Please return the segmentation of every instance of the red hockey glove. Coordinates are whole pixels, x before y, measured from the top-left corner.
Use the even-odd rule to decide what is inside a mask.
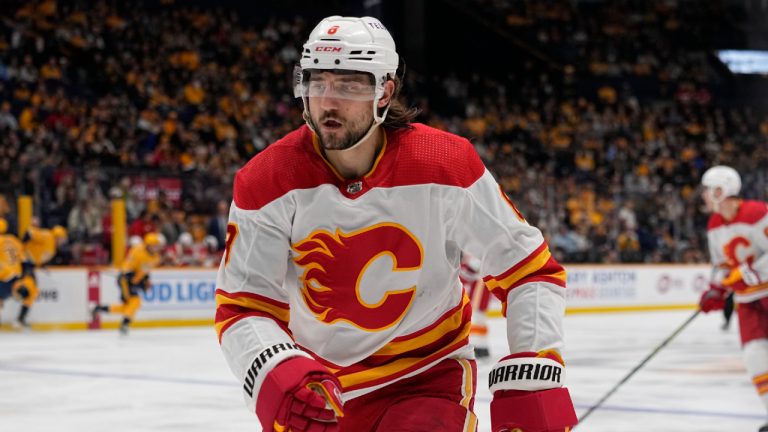
[[[565,432],[578,422],[568,390],[562,387],[564,379],[564,367],[558,354],[552,350],[539,353],[527,352],[510,355],[500,360],[490,372],[489,383],[493,398],[491,405],[491,424],[493,432],[503,432],[517,429],[527,432]]]
[[[337,432],[339,428],[337,418],[343,415],[339,381],[329,370],[316,361],[305,357],[294,357],[280,363],[266,376],[260,390],[256,405],[256,412],[264,431],[275,432]]]
[[[700,310],[705,313],[717,310],[722,310],[725,306],[725,302],[727,295],[725,288],[715,284],[711,284],[708,290],[702,293],[699,304]]]

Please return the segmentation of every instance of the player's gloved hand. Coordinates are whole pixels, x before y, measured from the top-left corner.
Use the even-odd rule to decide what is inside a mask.
[[[758,285],[762,282],[757,272],[748,264],[743,264],[734,268],[733,268],[727,276],[723,279],[722,284],[737,293],[741,292],[752,286]]]
[[[261,387],[256,405],[256,412],[264,431],[275,432],[337,432],[339,428],[337,418],[343,416],[340,385],[336,377],[325,367],[316,361],[305,357],[294,357],[280,363],[268,373]]]
[[[562,386],[565,378],[563,362],[555,351],[544,351],[540,353],[526,352],[513,354],[503,358],[492,368],[489,377],[489,383],[493,398],[491,405],[491,431],[498,432],[520,430],[524,432],[565,432],[578,422],[568,390]]]
[[[702,312],[707,313],[711,311],[722,310],[725,306],[727,294],[726,289],[720,285],[710,284],[709,289],[703,292],[700,298],[699,307]]]

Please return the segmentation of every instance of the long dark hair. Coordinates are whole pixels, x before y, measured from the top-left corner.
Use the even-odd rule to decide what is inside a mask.
[[[382,124],[384,128],[392,130],[409,129],[413,127],[411,124],[417,116],[422,112],[418,107],[408,107],[399,97],[400,92],[403,84],[403,79],[404,69],[400,76],[396,74],[392,79],[395,85],[395,89],[391,98],[389,110],[385,119]]]

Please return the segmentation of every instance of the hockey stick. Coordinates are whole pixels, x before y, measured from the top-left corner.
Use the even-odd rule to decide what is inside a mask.
[[[697,310],[671,334],[663,341],[612,388],[596,403],[590,407],[587,411],[579,420],[579,425],[581,425],[588,416],[597,409],[614,393],[647,363],[660,351],[680,333],[697,317],[701,310],[697,308]]]

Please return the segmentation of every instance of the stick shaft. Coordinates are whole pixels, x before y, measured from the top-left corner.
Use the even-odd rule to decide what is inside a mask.
[[[597,409],[614,393],[626,382],[634,375],[659,352],[690,324],[698,315],[700,313],[700,309],[698,309],[684,322],[679,326],[663,341],[652,351],[636,366],[625,376],[599,400],[587,410],[587,411],[579,420],[579,425],[593,412]]]

